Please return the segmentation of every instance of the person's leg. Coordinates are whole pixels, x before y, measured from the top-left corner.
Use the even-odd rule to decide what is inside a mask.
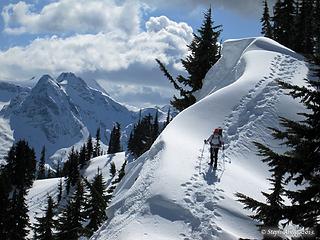
[[[214,167],[216,168],[217,167],[218,155],[219,148],[215,148],[214,150],[215,158],[215,162]]]
[[[212,165],[213,163],[213,159],[214,161],[213,157],[214,159],[214,151],[213,147],[210,147],[210,163],[208,164]]]

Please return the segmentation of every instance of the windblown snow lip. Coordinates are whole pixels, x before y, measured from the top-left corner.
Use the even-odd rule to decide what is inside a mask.
[[[222,46],[221,57],[217,63],[209,70],[203,82],[203,88],[194,94],[198,101],[215,92],[239,80],[246,68],[246,62],[244,58],[247,52],[256,51],[269,51],[275,53],[275,52],[283,54],[290,56],[299,60],[303,60],[303,57],[290,49],[282,45],[271,39],[264,37],[258,37],[254,38],[232,39],[225,41]]]

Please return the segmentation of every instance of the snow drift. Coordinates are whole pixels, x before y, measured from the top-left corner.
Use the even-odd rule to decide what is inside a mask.
[[[266,180],[268,176],[267,166],[260,161],[252,142],[257,141],[264,143],[280,151],[284,150],[271,138],[267,127],[279,127],[278,120],[279,115],[297,120],[296,112],[303,111],[303,106],[285,94],[274,81],[279,79],[301,85],[308,72],[307,66],[296,53],[267,38],[250,38],[252,39],[231,40],[224,43],[220,60],[207,74],[202,90],[197,93],[198,102],[178,115],[159,137],[150,150],[128,166],[126,176],[117,190],[108,211],[108,219],[91,239],[108,239],[112,240],[143,239],[157,240],[162,239],[201,239],[205,240],[216,239],[262,238],[250,217],[241,204],[236,201],[234,193],[241,192],[263,201],[260,191],[267,191],[269,186]],[[209,136],[213,128],[220,126],[224,129],[226,151],[220,152],[218,170],[214,171],[207,164],[209,157],[208,147],[203,145],[203,140]]]

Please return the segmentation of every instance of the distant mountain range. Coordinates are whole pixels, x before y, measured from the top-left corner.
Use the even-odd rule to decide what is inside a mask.
[[[101,139],[103,143],[108,144],[110,130],[112,129],[114,122],[119,122],[123,131],[122,138],[123,145],[126,145],[127,137],[130,133],[133,125],[139,118],[139,111],[130,110],[125,106],[112,99],[96,82],[90,81],[90,87],[86,81],[71,73],[62,73],[56,80],[48,75],[43,75],[38,81],[32,89],[18,86],[13,84],[0,82],[0,110],[1,126],[6,134],[0,134],[0,142],[7,143],[0,147],[0,155],[4,155],[13,141],[20,139],[26,139],[31,146],[35,148],[37,154],[39,154],[43,146],[46,146],[47,156],[55,156],[50,159],[64,158],[70,147],[74,146],[79,146],[87,139],[90,133],[94,138],[97,128],[100,127],[101,133]],[[164,106],[163,110],[158,108],[159,119],[163,121],[166,117],[168,107]],[[142,117],[149,113],[154,116],[156,112],[157,108],[145,108],[141,112]]]

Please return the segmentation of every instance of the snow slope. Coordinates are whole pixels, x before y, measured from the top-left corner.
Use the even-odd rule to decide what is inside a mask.
[[[278,120],[279,115],[293,119],[297,119],[296,113],[304,110],[302,105],[285,94],[274,81],[279,79],[301,85],[308,72],[307,66],[297,54],[267,38],[250,38],[252,39],[231,40],[224,43],[220,60],[207,74],[202,91],[197,93],[198,102],[178,115],[159,137],[150,150],[134,162],[128,165],[125,178],[117,189],[108,211],[109,220],[95,233],[92,239],[116,240],[138,239],[161,240],[165,239],[204,240],[217,239],[262,238],[241,204],[236,201],[235,192],[242,192],[263,201],[260,191],[266,191],[269,187],[266,181],[268,174],[267,167],[256,154],[252,141],[258,141],[276,147],[278,151],[283,151],[271,137],[266,127],[279,127]],[[209,136],[213,128],[219,126],[223,127],[224,131],[226,151],[220,153],[217,172],[208,166],[209,154],[207,147],[203,145],[203,140]]]
[[[30,89],[28,88],[21,87],[14,84],[4,82],[0,82],[0,111],[13,101],[22,97],[30,92]],[[3,156],[7,155],[7,151],[11,146],[14,140],[13,137],[13,132],[10,125],[10,121],[2,117],[0,117],[0,164],[1,164],[3,160]]]
[[[37,180],[33,182],[33,186],[29,190],[26,198],[29,211],[28,213],[30,221],[33,225],[36,221],[35,217],[39,217],[43,215],[43,211],[47,206],[47,196],[50,195],[55,202],[57,200],[58,192],[58,185],[60,181],[60,178],[54,178],[50,179]],[[111,162],[114,162],[118,171],[125,160],[125,153],[123,152],[110,155],[105,155],[101,156],[91,159],[87,168],[82,172],[82,176],[86,177],[90,181],[93,179],[97,172],[98,168],[102,172],[103,176],[108,188],[111,184],[112,179],[109,171]],[[67,194],[66,196],[63,180],[63,193],[62,200],[57,207],[57,211],[61,210],[66,202]],[[33,233],[32,230],[29,234],[29,237],[32,239]],[[64,178],[61,179],[64,180]]]

